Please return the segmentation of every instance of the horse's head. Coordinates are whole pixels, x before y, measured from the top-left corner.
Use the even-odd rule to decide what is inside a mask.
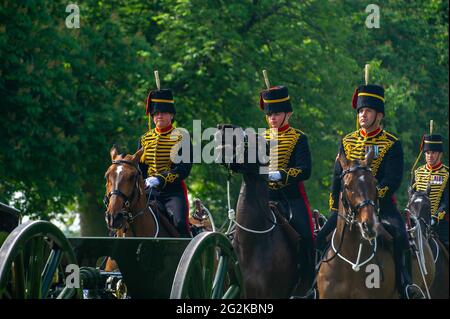
[[[410,213],[413,216],[423,221],[428,225],[431,223],[431,204],[429,196],[431,189],[431,185],[428,185],[426,191],[416,191],[410,186],[408,190],[409,198],[406,208]]]
[[[217,131],[214,136],[215,142],[215,162],[226,166],[233,171],[245,173],[259,173],[259,168],[268,163],[268,158],[263,158],[269,154],[269,150],[268,145],[264,137],[249,129],[245,130],[238,126],[230,124],[217,124]]]
[[[339,161],[342,167],[343,171],[341,175],[342,189],[341,199],[345,212],[345,221],[351,225],[357,224],[361,232],[363,238],[370,241],[377,236],[378,219],[377,218],[377,191],[376,186],[377,182],[371,171],[370,166],[374,156],[373,148],[370,148],[363,161],[351,161],[347,159],[344,153],[339,153]]]
[[[142,148],[133,155],[126,155],[120,154],[116,144],[111,148],[110,153],[112,162],[105,174],[106,184],[106,194],[104,200],[107,209],[105,213],[105,218],[109,229],[120,229],[124,227],[126,219],[132,216],[132,208],[136,205],[140,198],[143,187],[143,183],[142,174],[139,168],[139,161],[143,152]]]

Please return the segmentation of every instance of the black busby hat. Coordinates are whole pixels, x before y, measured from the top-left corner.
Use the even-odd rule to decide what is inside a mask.
[[[366,107],[373,109],[378,112],[384,114],[384,101],[385,103],[384,94],[384,90],[382,86],[370,84],[368,85],[362,85],[358,87],[355,91],[353,95],[352,102],[352,107],[358,112],[361,108]]]
[[[293,112],[292,107],[290,101],[290,99],[287,88],[283,86],[276,86],[269,89],[260,92],[260,107],[266,114],[270,113],[283,112]]]
[[[150,92],[147,99],[146,110],[146,115],[150,114],[151,117],[157,112],[166,112],[176,114],[176,111],[174,105],[173,95],[171,89],[162,89],[160,90],[155,90]]]
[[[427,134],[429,135],[424,135],[422,141],[421,145],[421,149],[425,152],[428,151],[443,152],[443,140],[441,135],[435,134]]]

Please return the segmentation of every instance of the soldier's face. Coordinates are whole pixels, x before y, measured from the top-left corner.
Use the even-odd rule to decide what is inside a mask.
[[[271,128],[279,128],[287,124],[292,113],[292,112],[287,113],[285,112],[278,112],[276,113],[270,113],[267,115],[269,124]]]
[[[168,127],[171,123],[173,116],[173,114],[166,112],[156,112],[153,116],[153,120],[155,124],[158,129],[162,129]]]
[[[364,107],[359,110],[358,117],[359,123],[362,128],[366,130],[371,129],[375,129],[378,127],[382,117],[382,113],[378,113],[374,110],[370,108]]]
[[[431,151],[426,151],[425,153],[426,163],[431,166],[433,166],[437,164],[440,161],[442,154],[441,152]]]

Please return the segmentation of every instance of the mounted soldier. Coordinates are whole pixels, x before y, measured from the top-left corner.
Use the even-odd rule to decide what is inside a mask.
[[[313,282],[315,273],[314,268],[314,243],[312,217],[303,182],[311,177],[311,158],[307,135],[301,131],[290,126],[289,120],[293,112],[287,87],[281,86],[269,87],[269,89],[263,90],[260,94],[260,108],[264,111],[269,128],[265,135],[266,141],[275,140],[276,144],[271,150],[268,179],[269,193],[270,200],[279,203],[285,212],[291,212],[290,223],[300,236],[298,259],[297,263],[300,269],[300,285],[306,290],[310,288]],[[269,82],[266,77],[266,84]]]
[[[429,196],[431,204],[432,223],[437,233],[439,238],[448,250],[449,244],[449,217],[448,188],[449,168],[441,162],[444,149],[442,136],[437,134],[423,135],[421,146],[421,152],[425,152],[425,156],[426,164],[416,169],[412,177],[411,187],[416,191],[426,191],[429,186],[430,188]]]
[[[370,165],[372,173],[378,181],[377,192],[379,215],[383,221],[388,222],[382,225],[388,229],[394,239],[394,255],[397,286],[402,297],[417,298],[424,298],[423,294],[417,286],[412,284],[411,273],[411,256],[408,238],[406,231],[405,223],[396,206],[396,199],[394,195],[401,183],[403,175],[403,152],[401,143],[397,137],[383,129],[380,124],[385,115],[384,99],[384,88],[378,85],[368,84],[368,76],[366,72],[366,85],[361,85],[355,90],[352,100],[352,107],[357,111],[357,117],[360,128],[344,137],[340,144],[339,153],[343,152],[348,160],[364,160],[366,154],[371,147],[374,152],[374,158]],[[318,234],[317,239],[318,247],[324,249],[327,237],[336,227],[341,189],[342,185],[341,176],[343,170],[339,160],[335,160],[335,164],[329,203],[330,207],[330,218]]]
[[[143,147],[144,151],[139,165],[144,177],[146,188],[156,188],[159,192],[158,199],[165,208],[168,216],[171,220],[179,233],[181,237],[190,237],[188,224],[189,204],[187,196],[187,188],[184,180],[188,177],[192,166],[192,161],[183,159],[178,162],[174,162],[174,156],[180,156],[185,143],[188,142],[191,148],[190,141],[185,141],[186,138],[179,129],[176,129],[173,124],[176,113],[172,91],[169,89],[159,89],[159,80],[156,70],[155,75],[156,76],[158,89],[149,92],[146,107],[146,113],[149,117],[149,130],[139,139],[139,148]],[[156,127],[152,130],[151,126],[152,119]]]

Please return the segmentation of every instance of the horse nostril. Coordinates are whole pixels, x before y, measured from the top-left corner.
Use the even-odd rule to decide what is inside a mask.
[[[367,222],[363,222],[362,224],[363,228],[364,231],[368,231],[369,230],[368,223]]]
[[[368,234],[373,234],[374,232],[374,225],[368,223],[368,222],[364,222],[363,221],[362,226],[363,231],[367,233]]]
[[[116,229],[118,229],[122,227],[123,219],[124,215],[120,213],[113,216],[112,217],[112,227]]]

